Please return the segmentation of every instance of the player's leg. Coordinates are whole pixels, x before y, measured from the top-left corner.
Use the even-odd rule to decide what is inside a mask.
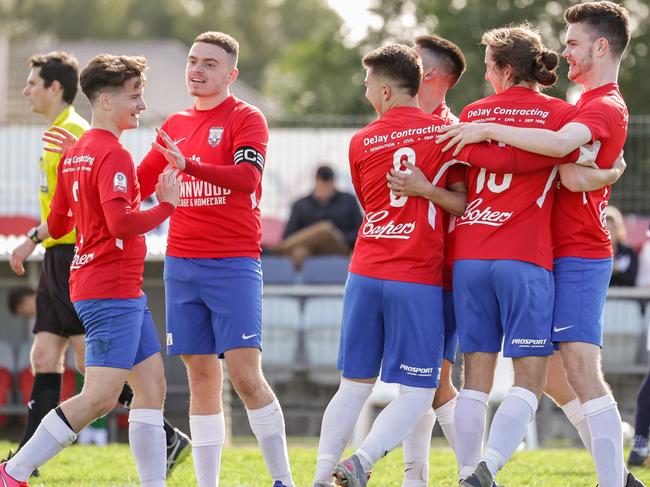
[[[494,374],[503,336],[497,299],[493,289],[491,274],[492,261],[470,260],[460,260],[455,262],[453,275],[454,285],[453,295],[460,347],[464,355],[464,384],[457,398],[454,416],[455,447],[459,469],[459,478],[464,479],[473,472],[481,458],[486,425],[486,417],[489,395],[494,378]]]
[[[601,366],[601,354],[603,326],[601,318],[611,273],[612,259],[592,259],[562,258],[555,261],[554,272],[557,290],[553,326],[553,340],[559,342],[568,380],[581,402],[591,435],[591,449],[600,485],[624,485],[627,472],[624,463],[623,450],[622,423],[616,402],[603,376]]]
[[[384,382],[400,384],[399,395],[384,408],[373,423],[370,431],[353,456],[339,464],[336,469],[338,479],[351,475],[363,480],[378,460],[404,441],[426,411],[430,409],[439,379],[444,343],[442,288],[438,286],[394,281],[382,281],[382,295],[384,325],[383,356],[381,377]],[[362,468],[362,472],[357,471],[357,462]]]
[[[349,274],[344,295],[342,325],[337,366],[343,375],[337,392],[330,401],[324,413],[321,427],[314,486],[330,486],[334,470],[351,437],[359,415],[366,400],[370,394],[380,370],[384,343],[384,325],[382,313],[381,290],[381,281],[354,274]]]
[[[514,376],[514,384],[499,406],[493,418],[483,459],[493,479],[509,459],[525,436],[529,424],[533,421],[537,408],[539,399],[545,387],[548,357],[553,353],[550,325],[552,318],[552,307],[554,294],[553,277],[550,271],[530,263],[518,261],[501,260],[495,262],[493,269],[494,287],[498,297],[501,320],[504,325],[504,356],[513,358]],[[466,480],[467,485],[472,485],[471,477]]]
[[[591,438],[586,420],[584,416],[582,405],[575,392],[571,387],[568,381],[561,354],[557,349],[549,360],[547,372],[547,379],[544,393],[554,401],[556,405],[562,409],[567,418],[576,429],[581,440],[586,449],[590,452],[591,446]]]
[[[200,280],[201,274],[206,273],[201,264],[201,259],[185,259],[166,257],[164,273],[166,300],[166,319],[168,355],[180,355],[186,367],[190,392],[189,424],[192,441],[192,456],[198,487],[212,487],[218,483],[222,448],[225,441],[225,424],[221,400],[222,370],[218,357],[210,310],[199,296],[199,289],[203,284]],[[214,281],[218,282],[218,278],[213,277]]]
[[[106,414],[112,410],[129,370],[109,367],[88,366],[83,388],[80,394],[66,401],[46,415],[30,440],[22,447],[20,451],[6,463],[6,472],[13,478],[19,481],[26,481],[34,470],[49,460],[74,441],[78,432],[94,420]]]
[[[639,466],[644,464],[648,456],[648,437],[650,433],[650,374],[647,374],[640,387],[637,397],[637,407],[635,421],[635,429],[634,444],[628,458],[628,465],[635,466]]]

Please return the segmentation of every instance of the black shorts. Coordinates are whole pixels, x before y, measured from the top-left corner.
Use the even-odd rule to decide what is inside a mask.
[[[69,287],[70,266],[74,255],[74,244],[60,244],[46,248],[41,268],[41,273],[37,289],[36,304],[36,319],[32,333],[47,332],[66,337],[85,334],[85,330],[70,300]]]

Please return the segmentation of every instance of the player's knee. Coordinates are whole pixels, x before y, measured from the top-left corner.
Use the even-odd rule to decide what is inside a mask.
[[[233,386],[241,399],[245,402],[249,399],[252,399],[264,391],[266,384],[261,374],[257,374],[252,371],[234,373],[230,376]]]
[[[64,359],[62,355],[53,350],[39,347],[32,348],[31,357],[31,362],[35,373],[63,373],[64,367]]]
[[[104,394],[100,395],[96,394],[90,395],[86,394],[85,401],[87,410],[92,413],[93,416],[97,418],[105,416],[113,410],[117,402],[117,397],[111,394]]]

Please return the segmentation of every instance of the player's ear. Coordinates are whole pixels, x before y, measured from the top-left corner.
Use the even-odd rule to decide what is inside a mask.
[[[232,84],[237,79],[239,72],[238,68],[234,67],[229,72],[226,80],[227,84]]]
[[[601,37],[596,40],[596,47],[595,51],[596,53],[596,57],[603,57],[609,50],[609,43],[608,41],[605,37]]]
[[[382,90],[383,100],[385,101],[391,98],[392,93],[392,89],[390,85],[386,84],[383,84],[382,86]]]
[[[96,99],[96,103],[102,110],[109,111],[111,110],[112,100],[111,96],[109,93],[105,92],[101,92],[97,97]]]
[[[434,79],[440,76],[440,72],[438,68],[434,67],[432,67],[432,68],[424,72],[423,77],[423,81],[433,80]]]

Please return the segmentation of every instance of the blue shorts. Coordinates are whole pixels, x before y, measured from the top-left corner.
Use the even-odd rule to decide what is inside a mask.
[[[438,286],[376,279],[350,273],[346,283],[343,306],[343,318],[337,367],[345,378],[369,378],[378,377],[381,368],[381,381],[416,387],[433,388],[438,387],[443,348],[443,319],[442,288]]]
[[[603,326],[602,315],[612,271],[612,259],[589,259],[573,257],[563,257],[554,260],[555,298],[552,339],[555,342],[582,342],[594,344],[602,347],[603,341]]]
[[[453,294],[461,352],[465,353],[478,352],[496,353],[502,350],[503,341],[503,355],[507,357],[543,356],[553,354],[551,335],[551,325],[554,293],[553,276],[550,271],[531,263],[512,260],[458,260],[454,263],[453,274]]]
[[[217,354],[222,358],[225,351],[238,348],[261,348],[262,332],[261,320],[262,312],[262,274],[260,260],[252,258],[181,258],[165,256],[164,277],[166,301],[168,355],[191,354]]]
[[[453,363],[455,362],[456,355],[459,341],[456,326],[456,320],[453,299],[453,291],[445,289],[443,292],[444,327],[444,344],[443,359]]]
[[[78,301],[73,304],[86,330],[86,339],[85,365],[117,368],[129,370],[152,355],[161,351],[160,345],[151,314],[147,306],[147,297],[143,293],[142,297],[129,299],[93,299]]]

